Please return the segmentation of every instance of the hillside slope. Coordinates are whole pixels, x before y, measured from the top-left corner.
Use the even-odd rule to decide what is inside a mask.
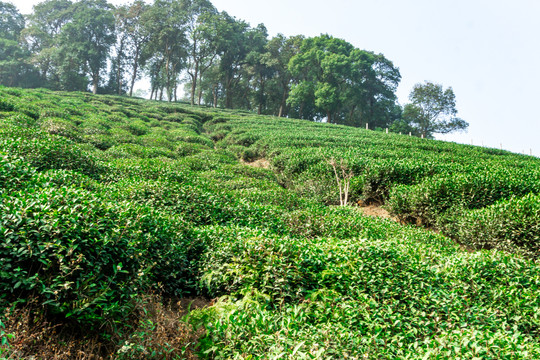
[[[5,326],[1,351],[13,357],[34,355],[40,342],[23,337],[14,327],[19,309],[30,308],[36,318],[71,329],[83,326],[107,348],[98,354],[114,359],[199,357],[216,359],[239,358],[364,358],[383,359],[406,358],[510,358],[531,359],[540,358],[540,267],[538,260],[540,209],[540,160],[500,151],[331,125],[120,97],[0,88],[0,220],[0,306],[12,308],[0,319]],[[214,300],[208,307],[192,311],[172,332],[175,342],[162,341],[162,330],[140,314],[155,313],[144,299],[149,293],[158,294],[164,305],[172,298],[198,296]],[[422,228],[363,216],[354,203],[380,203],[405,222],[435,227],[452,238]],[[336,206],[340,200],[337,178],[343,186],[350,181],[349,206]],[[264,158],[270,169],[243,164]]]

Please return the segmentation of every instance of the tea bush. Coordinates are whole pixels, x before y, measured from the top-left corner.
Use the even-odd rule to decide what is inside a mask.
[[[502,151],[414,138],[321,123],[258,116],[244,111],[215,109],[121,97],[0,87],[0,257],[6,266],[0,268],[0,307],[27,302],[38,303],[35,311],[52,324],[68,321],[102,336],[98,339],[117,339],[107,349],[119,356],[142,356],[149,349],[169,350],[151,342],[160,340],[144,334],[158,334],[163,323],[133,323],[134,306],[145,314],[144,298],[194,296],[221,297],[213,305],[187,316],[201,337],[199,358],[404,358],[539,358],[540,317],[538,248],[539,160]],[[416,227],[364,216],[354,202],[383,204],[401,218],[438,227],[454,239]],[[334,206],[340,198],[330,159],[338,161],[351,174],[350,206]],[[104,332],[113,324],[126,324],[121,335]],[[127,341],[132,352],[118,352]]]
[[[515,196],[521,196],[531,192],[540,193],[540,168],[533,169],[521,168],[512,169],[504,168],[495,168],[488,172],[450,174],[442,176],[435,176],[427,179],[417,185],[396,187],[392,190],[389,201],[389,208],[396,214],[405,219],[412,218],[428,224],[435,224],[437,219],[440,214],[455,206],[461,206],[467,209],[478,209],[492,204],[501,199],[505,199]]]
[[[496,249],[521,253],[534,258],[540,257],[540,195],[529,194],[523,197],[516,197],[498,202],[493,205],[483,208],[449,215],[443,222],[445,232],[462,244],[468,247],[478,249]]]
[[[89,153],[80,149],[78,146],[71,141],[63,137],[51,135],[38,130],[15,127],[0,128],[0,151],[12,156],[21,157],[39,170],[58,169],[67,169],[79,171],[84,174],[97,176],[101,171],[100,167]]]
[[[3,268],[0,277],[0,286],[8,298],[27,298],[32,294],[53,313],[97,327],[108,319],[120,319],[127,314],[133,297],[141,290],[150,286],[148,279],[164,282],[172,275],[162,259],[169,258],[171,262],[181,260],[177,257],[179,243],[183,242],[177,225],[149,209],[123,202],[117,203],[107,203],[88,192],[67,187],[49,188],[39,190],[15,192],[1,198],[1,256],[3,260]]]

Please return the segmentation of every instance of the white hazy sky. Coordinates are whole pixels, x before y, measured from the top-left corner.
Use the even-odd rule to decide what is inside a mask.
[[[325,33],[345,40],[360,48],[383,54],[401,69],[402,80],[397,93],[400,104],[405,104],[414,84],[427,80],[452,87],[456,95],[459,116],[470,123],[469,132],[436,137],[446,140],[498,148],[502,147],[512,151],[540,156],[540,85],[540,0],[534,0],[332,0],[276,0],[268,1],[246,0],[211,0],[216,7],[255,26],[260,23],[265,24],[271,36],[276,34],[316,36]],[[23,14],[30,13],[32,8],[39,0],[13,0]],[[127,3],[123,0],[112,0],[113,4]]]

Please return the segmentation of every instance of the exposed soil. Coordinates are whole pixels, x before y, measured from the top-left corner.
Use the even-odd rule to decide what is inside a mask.
[[[30,301],[30,305],[13,309],[7,309],[4,315],[5,332],[15,336],[10,341],[10,347],[6,348],[0,344],[0,355],[5,350],[4,356],[8,359],[44,359],[67,360],[116,360],[122,344],[132,343],[148,350],[165,351],[169,353],[162,358],[166,360],[176,358],[181,355],[183,359],[194,360],[198,359],[194,345],[204,333],[203,329],[196,330],[186,323],[182,319],[189,311],[213,305],[213,301],[203,297],[196,297],[177,299],[164,299],[154,295],[144,295],[142,301],[136,308],[131,319],[125,321],[131,325],[123,330],[128,332],[121,337],[114,337],[108,342],[99,337],[97,333],[93,335],[86,334],[84,330],[62,323],[53,323],[40,313],[34,302]]]
[[[373,205],[368,205],[370,206],[359,207],[359,209],[364,215],[368,216],[375,217],[392,220],[392,221],[399,222],[399,220],[395,217],[391,215],[388,211],[379,206]]]
[[[184,315],[189,311],[190,311],[207,307],[214,305],[214,300],[209,299],[204,297],[186,297],[181,299],[177,303],[178,307],[178,311],[182,317]]]
[[[268,169],[270,168],[270,163],[267,159],[261,158],[262,159],[258,159],[252,162],[249,162],[241,161],[245,164],[252,167]]]

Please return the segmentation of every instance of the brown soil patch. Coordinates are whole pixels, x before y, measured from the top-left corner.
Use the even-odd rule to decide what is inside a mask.
[[[270,167],[270,162],[266,159],[262,158],[251,162],[247,162],[243,161],[243,163],[249,166],[260,168],[269,169]]]
[[[388,211],[379,206],[371,205],[367,206],[358,208],[364,215],[374,217],[392,220],[392,221],[399,222],[399,220],[395,217],[391,215]]]
[[[115,360],[119,358],[145,359],[153,351],[162,355],[161,359],[167,360],[181,358],[191,360],[198,360],[195,347],[200,337],[204,336],[204,329],[194,329],[182,319],[191,310],[212,306],[214,301],[201,297],[174,299],[164,299],[155,295],[143,295],[131,318],[125,320],[132,327],[123,329],[123,336],[115,336],[109,341],[104,341],[97,333],[92,335],[86,334],[85,330],[62,323],[53,323],[40,313],[40,307],[33,302],[23,307],[5,310],[4,318],[5,332],[14,336],[9,341],[9,347],[0,344],[0,353],[7,359],[34,359],[77,360]],[[130,350],[122,354],[123,344],[146,350],[136,351]]]

